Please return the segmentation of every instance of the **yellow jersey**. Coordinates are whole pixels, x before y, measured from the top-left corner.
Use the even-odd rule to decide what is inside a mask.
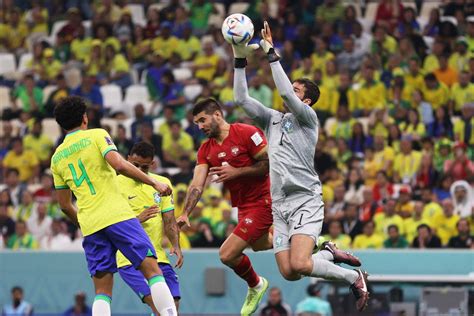
[[[457,227],[457,223],[460,218],[458,215],[453,215],[448,218],[443,214],[438,215],[433,221],[433,225],[436,230],[436,232],[440,239],[443,245],[447,245],[450,239],[458,234]]]
[[[420,220],[416,220],[412,217],[404,219],[405,238],[411,245],[412,244],[414,239],[418,234],[417,229],[419,225],[424,224],[425,224],[433,228],[433,227],[430,221],[422,217]]]
[[[22,153],[23,154],[17,155],[12,149],[7,153],[3,161],[4,167],[17,169],[19,172],[19,177],[20,181],[25,182],[29,180],[33,175],[34,170],[39,165],[39,160],[36,154],[32,151],[25,148]]]
[[[355,249],[378,249],[383,247],[383,244],[384,240],[382,236],[374,233],[370,236],[362,235],[357,235],[354,240],[353,243],[352,248]]]
[[[461,111],[462,106],[467,103],[473,103],[474,101],[474,84],[470,83],[465,87],[462,87],[459,83],[455,83],[451,88],[451,98],[454,102],[454,109],[457,111]]]
[[[121,175],[119,175],[118,180],[120,187],[120,192],[124,198],[128,199],[129,204],[136,216],[146,209],[154,205],[158,207],[162,214],[174,210],[174,204],[172,196],[164,196],[162,197],[150,186]],[[141,224],[149,237],[155,249],[157,256],[157,262],[170,263],[166,253],[162,247],[163,231],[163,223],[162,216],[156,216]],[[130,261],[119,251],[117,251],[117,266],[120,267],[131,265]],[[169,179],[164,177],[149,173],[148,175],[160,182],[168,184],[171,188],[171,183]]]
[[[127,200],[120,193],[119,184],[116,172],[106,161],[105,157],[109,152],[117,149],[108,133],[102,129],[91,129],[89,130],[78,130],[67,134],[62,144],[58,146],[51,160],[51,168],[53,175],[54,185],[57,190],[64,189],[70,189],[77,198],[78,219],[83,235],[87,236],[113,224],[130,219],[135,218],[135,214],[131,210]]]
[[[375,232],[380,235],[386,237],[384,238],[388,238],[388,227],[391,225],[395,225],[398,227],[400,235],[404,235],[405,231],[404,230],[404,222],[401,216],[400,216],[396,214],[390,217],[387,217],[385,213],[378,213],[374,215],[373,220],[375,224]]]

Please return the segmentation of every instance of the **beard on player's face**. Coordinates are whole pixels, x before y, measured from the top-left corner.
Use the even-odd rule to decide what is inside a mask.
[[[218,123],[214,117],[211,119],[211,123],[209,129],[205,132],[206,134],[209,138],[217,138],[220,134],[220,128]]]

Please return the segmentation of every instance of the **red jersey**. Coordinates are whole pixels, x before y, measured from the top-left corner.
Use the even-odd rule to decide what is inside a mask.
[[[222,162],[226,162],[233,167],[239,168],[254,165],[257,161],[252,157],[257,154],[267,145],[267,141],[262,131],[256,127],[245,124],[236,123],[230,125],[229,135],[224,140],[222,144],[218,144],[216,140],[212,138],[203,143],[198,150],[197,159],[197,164],[206,164],[211,167],[215,167],[222,166]],[[225,182],[224,185],[231,193],[232,206],[237,207],[240,209],[256,206],[262,206],[270,204],[271,200],[270,193],[270,182],[268,174],[261,177],[241,177]]]

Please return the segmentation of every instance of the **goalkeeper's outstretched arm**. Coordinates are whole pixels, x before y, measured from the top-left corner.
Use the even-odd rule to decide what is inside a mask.
[[[251,45],[249,46],[233,46],[235,60],[234,79],[233,89],[234,95],[234,100],[236,104],[241,106],[250,118],[256,120],[261,127],[264,128],[271,117],[271,110],[255,99],[249,96],[245,70],[247,54],[259,47]]]

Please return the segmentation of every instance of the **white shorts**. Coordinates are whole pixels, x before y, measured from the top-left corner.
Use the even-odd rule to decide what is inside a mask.
[[[308,195],[310,194],[292,194],[276,201],[272,201],[272,209],[274,230],[273,237],[273,245],[275,254],[290,248],[290,241],[292,236],[298,234],[308,235],[317,243],[322,227],[324,215],[324,205],[321,194]]]

